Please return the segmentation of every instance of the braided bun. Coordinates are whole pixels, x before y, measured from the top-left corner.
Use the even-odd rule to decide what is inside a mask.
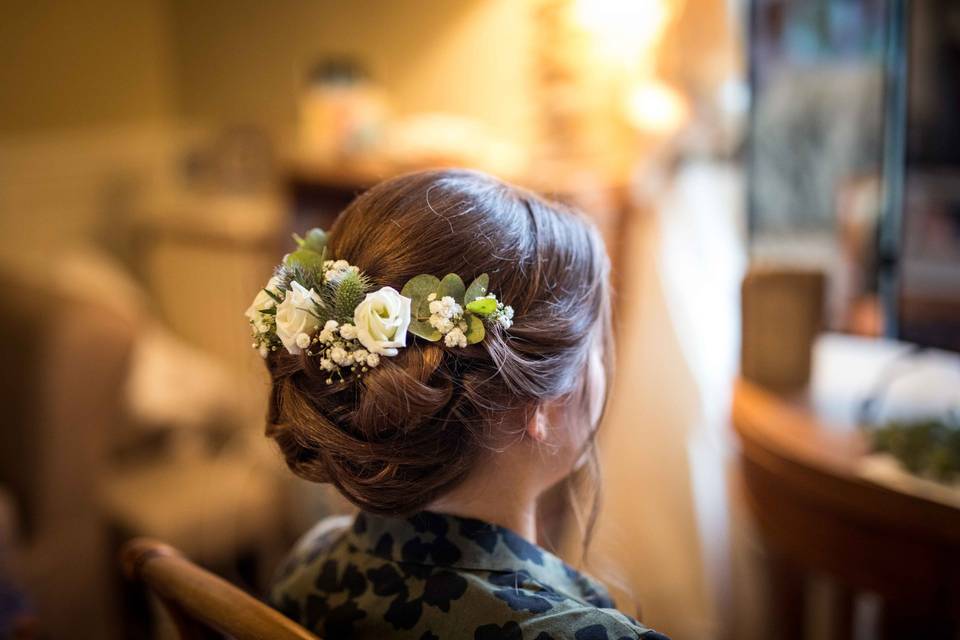
[[[276,441],[291,470],[307,480],[332,483],[351,502],[373,513],[398,514],[419,510],[463,480],[483,453],[520,434],[540,402],[571,394],[581,388],[592,329],[609,318],[606,254],[596,231],[577,214],[478,172],[448,170],[414,173],[384,182],[358,197],[340,216],[329,235],[329,254],[358,266],[376,285],[397,287],[419,273],[460,273],[467,281],[484,272],[490,275],[490,288],[515,309],[514,326],[508,331],[492,325],[482,343],[453,349],[408,336],[408,346],[359,378],[328,384],[329,374],[309,354],[293,355],[279,349],[266,358],[273,385],[266,433]]]

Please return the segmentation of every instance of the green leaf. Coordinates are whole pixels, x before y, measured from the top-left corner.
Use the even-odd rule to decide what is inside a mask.
[[[434,276],[427,274],[421,274],[409,280],[403,287],[400,294],[411,299],[411,314],[413,319],[424,321],[428,319],[430,315],[428,296],[432,293],[437,293],[440,286],[440,280]]]
[[[464,306],[467,306],[471,302],[486,295],[488,290],[489,280],[488,274],[484,273],[479,276],[471,283],[467,289],[463,299]]]
[[[463,280],[456,274],[450,273],[445,276],[442,281],[440,281],[438,290],[436,291],[438,298],[449,296],[458,301],[463,299],[465,292],[465,286]]]
[[[485,329],[481,318],[472,314],[464,314],[464,320],[469,324],[465,333],[468,344],[476,344],[483,340],[485,336]]]
[[[264,288],[263,291],[277,304],[282,303],[282,299],[278,294],[273,291],[269,289]]]
[[[302,270],[307,271],[322,270],[323,264],[323,258],[321,254],[310,249],[304,248],[299,248],[285,257],[284,261],[284,265],[294,270]]]
[[[411,319],[408,329],[409,333],[427,340],[433,342],[440,340],[441,336],[440,332],[427,322],[415,319]]]
[[[497,301],[490,298],[480,298],[472,301],[466,305],[466,309],[472,313],[485,317],[490,315],[497,310]]]
[[[440,284],[440,280],[434,276],[427,274],[422,274],[410,279],[402,288],[401,294],[412,299],[419,297],[426,297],[431,293],[436,293]]]

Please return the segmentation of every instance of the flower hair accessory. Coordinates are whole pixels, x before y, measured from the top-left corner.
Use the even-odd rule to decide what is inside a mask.
[[[379,365],[382,357],[393,357],[407,345],[407,333],[432,342],[443,340],[444,346],[461,348],[483,341],[487,327],[512,327],[513,309],[488,292],[489,275],[481,274],[467,286],[457,274],[448,274],[441,279],[427,273],[410,279],[399,292],[388,285],[372,292],[372,282],[358,268],[343,260],[327,259],[327,233],[313,228],[304,238],[294,235],[298,247],[284,258],[274,275],[245,312],[253,332],[253,346],[264,357],[282,347],[295,356],[303,353],[320,358],[320,366],[331,374],[326,383],[333,384],[335,375],[342,382],[345,370],[359,375]]]

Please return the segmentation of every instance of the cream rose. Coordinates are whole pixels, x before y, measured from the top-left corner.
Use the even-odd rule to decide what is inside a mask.
[[[269,281],[265,288],[260,290],[245,314],[257,333],[264,333],[270,330],[269,315],[262,312],[274,307],[276,303],[273,297],[268,294],[267,290],[279,297],[279,279],[273,276]]]
[[[357,338],[369,352],[386,356],[394,356],[398,354],[397,347],[406,347],[406,335],[410,320],[411,299],[403,296],[391,287],[384,287],[377,291],[367,294],[365,298],[356,308],[354,314],[354,322]]]
[[[319,295],[312,289],[308,290],[298,283],[294,281],[281,303],[277,306],[276,319],[276,334],[290,354],[297,355],[301,353],[302,349],[298,344],[297,338],[301,334],[313,335],[319,328],[319,324],[314,307],[322,304]]]

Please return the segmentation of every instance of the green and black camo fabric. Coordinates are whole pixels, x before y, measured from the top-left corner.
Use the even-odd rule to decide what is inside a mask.
[[[507,529],[481,521],[423,511],[408,518],[392,518],[368,514],[324,520],[299,542],[282,568],[271,594],[271,604],[289,617],[326,639],[503,640],[634,640],[667,640],[666,636],[650,630],[617,610],[605,589],[552,554]]]

